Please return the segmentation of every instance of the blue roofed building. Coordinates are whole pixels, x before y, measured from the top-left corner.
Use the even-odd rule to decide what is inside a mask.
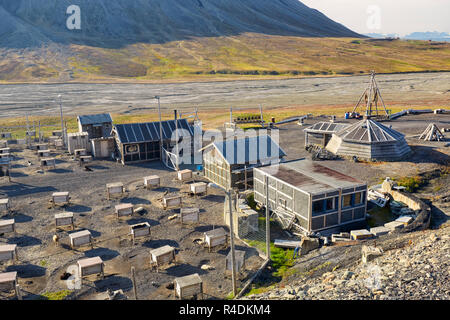
[[[279,163],[282,161],[286,154],[278,144],[268,135],[257,135],[259,136],[237,138],[239,137],[234,137],[221,141],[215,141],[203,148],[203,166],[204,176],[213,183],[227,190],[231,188],[246,189],[252,186],[253,178],[253,169],[259,167]]]

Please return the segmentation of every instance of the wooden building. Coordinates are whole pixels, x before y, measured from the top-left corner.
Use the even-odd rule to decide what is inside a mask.
[[[319,146],[324,148],[332,138],[332,134],[345,128],[348,127],[348,124],[328,122],[320,122],[314,124],[309,128],[305,129],[305,148],[312,145]]]
[[[287,155],[280,147],[269,135],[257,135],[259,136],[238,138],[233,137],[224,141],[214,142],[202,149],[203,153],[203,164],[204,176],[213,183],[227,190],[231,188],[236,188],[243,189],[252,184],[253,172],[253,168],[280,162]]]
[[[338,231],[347,227],[364,226],[367,212],[367,184],[354,178],[320,165],[310,160],[301,160],[268,167],[254,169],[254,200],[262,206],[266,206],[266,194],[267,190],[266,177],[268,178],[269,190],[269,209],[273,212],[283,228],[288,229],[294,228],[300,232],[320,232],[326,234],[331,231]]]
[[[98,114],[94,115],[86,115],[78,116],[77,119],[79,130],[79,132],[88,132],[88,140],[99,138],[106,138],[111,136],[112,128],[112,119],[110,114]]]
[[[123,164],[135,163],[159,160],[161,159],[161,151],[160,122],[151,122],[147,123],[118,124],[113,126],[113,135],[116,140],[116,152]],[[177,120],[161,121],[163,148],[170,151],[172,145],[171,143],[172,137],[175,133],[176,128],[180,129],[179,133],[179,137],[188,134],[192,140],[194,133],[193,128],[186,119],[179,119]]]
[[[361,159],[387,161],[399,161],[412,152],[403,134],[373,120],[362,120],[347,127],[333,134],[331,139],[326,147],[327,150],[339,156],[356,157]]]

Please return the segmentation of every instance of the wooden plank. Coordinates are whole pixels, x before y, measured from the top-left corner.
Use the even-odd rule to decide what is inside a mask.
[[[286,240],[276,239],[274,243],[275,247],[283,248],[294,249],[301,246],[301,241],[296,241]]]

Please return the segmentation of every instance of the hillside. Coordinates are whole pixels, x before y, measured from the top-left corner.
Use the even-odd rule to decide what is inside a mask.
[[[249,33],[230,37],[210,37],[156,44],[138,43],[118,49],[102,48],[83,45],[74,45],[51,44],[39,48],[23,49],[0,49],[0,82],[115,82],[119,81],[136,82],[211,81],[218,80],[285,78],[366,74],[373,70],[380,73],[439,71],[450,71],[450,43],[437,43],[425,41],[381,40],[345,38],[310,38],[266,35]]]
[[[0,0],[0,83],[19,82],[159,82],[229,80],[365,74],[373,70],[382,73],[437,71],[450,71],[450,43],[419,41],[378,40],[364,38],[296,0],[137,0],[133,1],[123,0],[20,0],[14,1]],[[66,8],[72,4],[79,5],[81,12],[81,30],[67,30],[66,25]]]
[[[44,0],[0,0],[0,47],[25,48],[34,47],[54,42],[68,44],[76,43],[100,47],[118,48],[135,43],[163,43],[197,37],[212,37],[237,35],[248,32],[266,34],[311,37],[359,37],[358,34],[331,20],[321,13],[304,5],[298,0],[176,0]],[[66,26],[66,21],[70,15],[65,12],[70,5],[78,5],[81,13],[80,30],[69,30]]]

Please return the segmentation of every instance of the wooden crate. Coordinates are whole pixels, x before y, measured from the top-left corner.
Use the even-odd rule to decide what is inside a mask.
[[[51,200],[53,205],[64,205],[69,204],[70,199],[69,194],[69,192],[56,192],[52,194],[52,200]]]
[[[190,193],[195,195],[206,194],[207,194],[207,183],[201,182],[197,183],[194,183],[190,185]]]
[[[204,241],[208,246],[209,251],[213,248],[222,245],[226,245],[227,239],[227,235],[226,231],[222,228],[218,228],[204,233]]]
[[[55,141],[60,139],[60,137],[56,136],[50,136],[48,139],[50,145],[56,146],[55,145]]]
[[[87,163],[89,163],[93,161],[93,157],[91,156],[80,156],[79,159],[80,165]]]
[[[86,156],[87,154],[87,150],[85,149],[76,149],[75,148],[74,153],[75,158],[77,158],[81,156]]]
[[[133,215],[134,211],[134,208],[132,204],[128,203],[123,203],[115,206],[115,211],[118,219],[119,218],[123,216],[129,216]]]
[[[48,144],[44,143],[46,144],[36,144],[36,150],[39,151],[44,150],[48,150]]]
[[[17,271],[13,272],[0,273],[0,291],[5,292],[9,292],[13,290],[16,292],[16,296],[18,294],[16,290],[17,280]]]
[[[6,147],[2,148],[0,148],[0,154],[9,154],[11,150],[10,148]]]
[[[144,223],[137,224],[130,226],[130,235],[131,233],[133,243],[135,243],[135,239],[139,237],[147,237],[151,235],[151,233],[150,224],[146,222]]]
[[[79,267],[79,274],[81,278],[94,274],[101,274],[103,278],[104,276],[104,264],[101,258],[99,257],[92,257],[94,258],[89,258],[76,261]]]
[[[55,147],[60,148],[58,147],[63,147],[64,143],[63,145],[63,140],[61,139],[56,139],[54,142]]]
[[[145,187],[149,189],[151,188],[155,188],[160,187],[160,177],[155,175],[152,176],[144,177],[144,183]]]
[[[187,181],[192,180],[192,171],[188,169],[183,170],[179,171],[178,172],[178,180],[181,181]]]
[[[64,213],[55,214],[55,225],[57,230],[60,227],[71,226],[73,231],[74,229],[74,214],[71,212],[62,212]]]
[[[40,161],[40,165],[42,169],[46,168],[47,167],[51,167],[56,168],[56,162],[55,158],[41,158]]]
[[[373,237],[373,234],[369,231],[365,229],[360,229],[362,230],[354,230],[350,232],[351,236],[353,240],[361,240],[371,238]]]
[[[6,211],[9,212],[10,210],[10,206],[9,199],[7,198],[5,199],[0,199],[0,212]]]
[[[6,220],[0,220],[0,233],[9,233],[16,232],[15,225],[15,220],[13,219],[10,219]]]
[[[46,149],[44,150],[39,150],[38,153],[38,157],[43,158],[49,157],[50,155],[50,150]]]
[[[124,187],[123,183],[119,182],[115,183],[111,183],[106,185],[108,197],[109,200],[111,197],[111,195],[116,195],[118,194],[123,195],[124,191]]]
[[[182,203],[182,197],[180,196],[173,196],[171,197],[164,197],[163,200],[163,207],[164,209],[171,208],[176,208],[181,207]]]
[[[92,241],[92,237],[90,231],[86,230],[82,230],[84,231],[81,231],[69,234],[71,248],[82,247],[80,246],[89,245],[93,246]]]
[[[157,271],[162,265],[167,265],[171,263],[175,260],[175,248],[167,245],[162,247],[161,247],[150,251],[150,262],[152,267],[156,267]]]
[[[0,245],[0,261],[6,261],[13,260],[15,257],[16,261],[18,259],[17,250],[17,245],[15,244],[11,244],[13,245]]]
[[[235,267],[236,273],[239,273],[243,271],[245,267],[245,251],[239,250],[235,250]],[[231,250],[230,251],[226,258],[226,271],[232,271],[232,267]]]
[[[195,274],[183,277],[177,278],[174,281],[174,285],[175,297],[179,297],[181,299],[189,298],[195,296],[201,295],[203,300],[203,284],[202,280],[198,274]]]
[[[198,208],[181,208],[180,211],[180,216],[181,224],[188,223],[195,223],[199,222],[199,217],[200,209]]]

